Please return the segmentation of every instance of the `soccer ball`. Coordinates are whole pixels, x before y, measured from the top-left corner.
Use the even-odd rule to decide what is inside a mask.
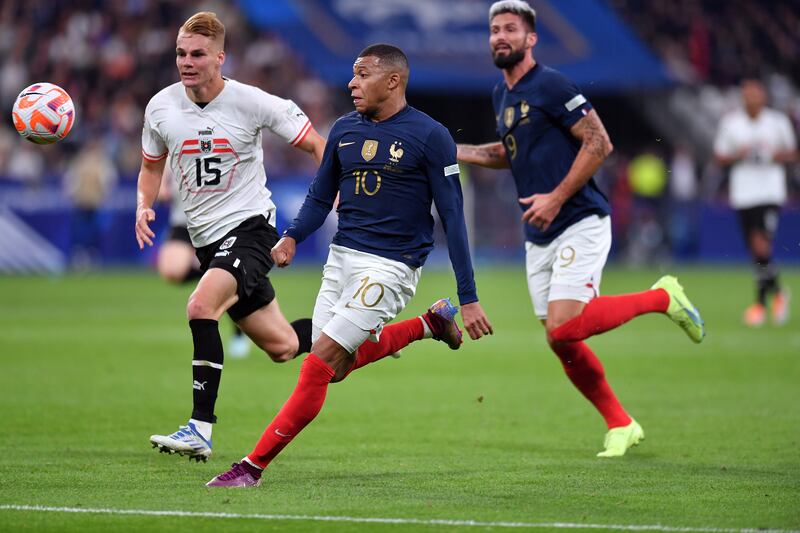
[[[73,102],[67,92],[60,87],[50,83],[36,83],[23,90],[19,95],[13,107],[12,116],[15,127],[21,136],[28,140],[37,144],[50,144],[61,140],[67,136],[73,126],[75,118],[75,111]]]

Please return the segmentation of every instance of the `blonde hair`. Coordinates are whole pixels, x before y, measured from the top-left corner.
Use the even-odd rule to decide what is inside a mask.
[[[203,35],[220,45],[220,49],[224,49],[225,31],[225,27],[217,17],[216,13],[204,11],[192,15],[180,28],[178,33],[190,33]]]

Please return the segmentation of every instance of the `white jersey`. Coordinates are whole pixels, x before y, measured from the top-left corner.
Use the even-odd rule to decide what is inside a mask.
[[[754,120],[743,110],[738,110],[725,115],[720,124],[714,147],[715,153],[722,156],[732,156],[742,149],[749,148],[751,152],[749,157],[734,164],[730,174],[730,205],[737,209],[744,209],[756,206],[773,204],[780,205],[784,203],[787,195],[785,171],[785,166],[773,160],[773,154],[780,150],[794,150],[797,144],[791,122],[785,114],[765,107]]]
[[[183,85],[179,82],[165,88],[151,99],[145,111],[142,144],[143,158],[152,162],[165,158],[177,183],[177,195],[187,217],[187,226],[193,245],[199,247],[215,242],[246,219],[258,215],[269,216],[270,223],[275,224],[275,206],[271,200],[271,192],[265,187],[266,175],[263,162],[262,129],[266,128],[293,145],[299,145],[312,127],[309,120],[295,103],[267,93],[255,87],[225,78],[225,87],[214,99],[202,108],[190,100]]]
[[[185,208],[181,200],[181,196],[178,189],[178,180],[174,179],[171,172],[166,172],[163,179],[169,179],[170,195],[170,210],[169,214],[171,227],[181,227],[186,228],[188,224]]]

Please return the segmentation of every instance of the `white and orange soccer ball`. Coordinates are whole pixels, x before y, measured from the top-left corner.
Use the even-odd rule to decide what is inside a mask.
[[[30,141],[39,144],[51,144],[61,140],[69,134],[75,122],[75,111],[73,101],[66,91],[57,85],[42,82],[34,84],[24,89],[19,95],[13,107],[12,116],[15,127],[22,137]]]

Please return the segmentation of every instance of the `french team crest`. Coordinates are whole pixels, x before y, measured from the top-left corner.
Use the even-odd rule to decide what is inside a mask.
[[[515,108],[512,106],[510,106],[505,109],[504,116],[504,122],[506,127],[511,127],[514,121],[515,115]]]
[[[528,115],[530,108],[529,104],[524,100],[523,100],[520,105],[521,117],[524,118]]]
[[[365,140],[361,152],[362,158],[366,161],[372,160],[376,155],[379,142],[376,140]]]
[[[396,140],[390,147],[389,151],[390,153],[390,161],[393,163],[398,163],[400,159],[404,155],[404,150],[399,146],[402,146],[402,142]]]
[[[200,148],[203,153],[207,153],[211,152],[212,148],[212,140],[210,139],[200,139]]]

